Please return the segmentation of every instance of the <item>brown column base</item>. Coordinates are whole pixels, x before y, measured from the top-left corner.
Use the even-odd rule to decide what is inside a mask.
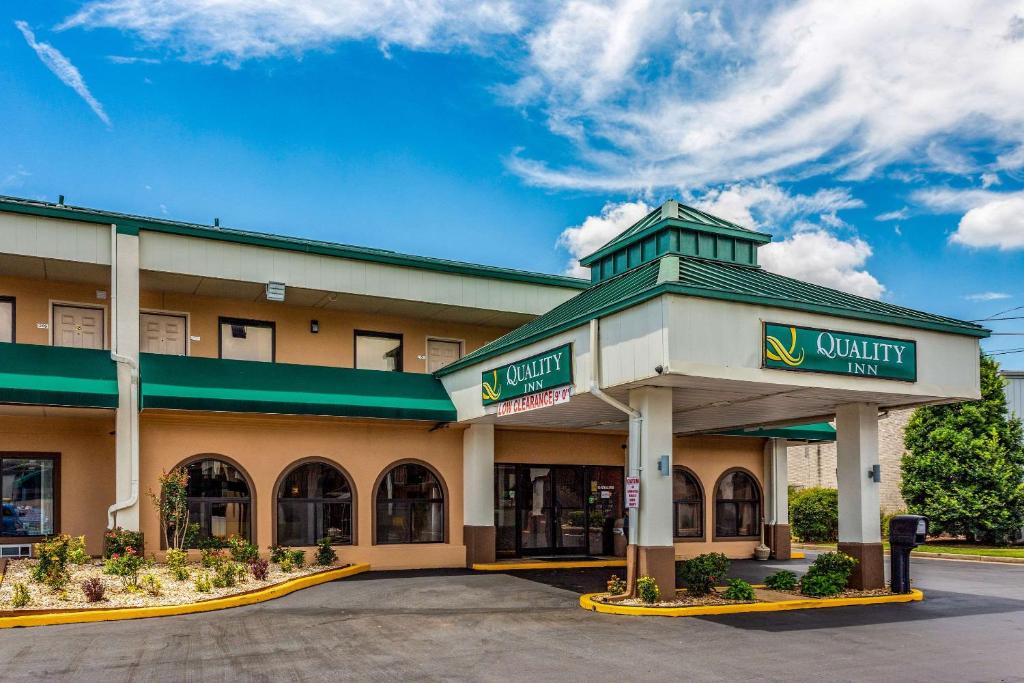
[[[771,558],[778,560],[787,560],[791,559],[791,534],[790,525],[786,524],[773,524],[766,527],[766,540],[767,544],[772,550]]]
[[[858,563],[854,569],[849,582],[850,588],[861,590],[871,590],[885,587],[883,545],[879,543],[856,543],[839,541],[838,550],[857,559]]]
[[[675,560],[674,546],[634,546],[630,545],[627,549],[627,586],[635,586],[634,577],[651,576],[658,586],[660,594],[663,598],[674,598],[676,583]]]
[[[466,566],[470,568],[473,564],[482,563],[493,563],[496,559],[496,530],[494,526],[463,526],[463,532],[464,544],[466,548]]]

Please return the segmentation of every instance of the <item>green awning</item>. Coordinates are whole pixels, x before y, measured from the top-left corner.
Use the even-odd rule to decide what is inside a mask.
[[[11,404],[95,408],[116,408],[118,404],[118,391],[115,365],[108,351],[10,343],[0,343],[0,403]]]
[[[768,438],[781,438],[798,441],[834,441],[836,437],[836,430],[829,422],[824,422],[796,426],[768,428],[762,427],[720,432],[721,434],[733,436],[742,436]]]
[[[275,363],[147,354],[141,354],[142,408],[151,408],[227,412],[383,418],[446,422],[457,420],[456,411],[441,382],[428,374],[393,372]]]

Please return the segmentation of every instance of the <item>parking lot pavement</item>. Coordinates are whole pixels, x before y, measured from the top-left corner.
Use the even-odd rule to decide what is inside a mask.
[[[308,589],[272,602],[216,613],[138,621],[49,627],[0,632],[0,680],[9,681],[72,680],[76,681],[365,680],[554,680],[565,681],[680,680],[1017,680],[1024,676],[1024,567],[922,559],[913,563],[914,583],[928,595],[923,603],[682,619],[627,617],[586,612],[577,607],[578,592],[604,580],[611,570],[586,570],[593,575],[552,573],[524,575],[471,573],[462,571],[374,573]],[[736,562],[736,573],[766,572],[774,567]]]

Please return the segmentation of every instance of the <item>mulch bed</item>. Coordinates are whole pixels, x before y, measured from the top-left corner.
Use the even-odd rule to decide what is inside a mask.
[[[755,587],[755,600],[751,601],[729,600],[722,596],[725,588],[718,587],[713,594],[700,597],[691,596],[683,589],[677,589],[673,600],[662,600],[655,603],[645,603],[637,598],[621,598],[604,594],[596,595],[592,598],[594,602],[634,607],[662,608],[673,607],[696,607],[777,602],[800,599],[805,600],[823,599],[802,595],[798,590],[790,591],[775,591]],[[891,595],[889,588],[870,590],[848,590],[827,599],[844,598],[865,598]]]

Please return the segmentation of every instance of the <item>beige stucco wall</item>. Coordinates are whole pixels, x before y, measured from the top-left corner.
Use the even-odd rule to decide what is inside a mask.
[[[39,324],[50,324],[51,303],[56,302],[70,303],[96,307],[106,308],[105,319],[106,324],[105,337],[105,346],[109,349],[109,299],[110,289],[109,284],[101,285],[38,280],[0,276],[0,295],[15,297],[15,340],[19,343],[45,345],[50,344],[50,330],[46,328],[39,328]],[[104,292],[107,298],[102,299],[97,297],[97,291]]]
[[[900,493],[901,477],[901,461],[905,452],[904,441],[904,430],[914,410],[891,410],[888,415],[879,420],[879,460],[882,470],[882,480],[880,486],[881,509],[891,512],[905,510],[906,506]],[[788,462],[789,484],[803,488],[812,487],[837,488],[837,466],[836,443],[828,443],[793,446],[788,447]]]
[[[558,464],[624,465],[626,435],[516,430],[495,430],[495,463]]]
[[[254,486],[254,541],[264,553],[273,541],[273,507],[276,496],[274,488],[279,476],[296,461],[315,456],[334,462],[350,475],[356,498],[354,526],[356,545],[337,547],[342,562],[369,562],[374,569],[464,566],[462,482],[462,432],[457,429],[430,430],[431,424],[403,423],[379,421],[344,421],[333,419],[247,416],[147,411],[142,415],[141,442],[141,491],[157,490],[159,474],[200,453],[222,454],[242,466]],[[378,477],[396,460],[415,459],[428,463],[441,475],[447,491],[445,514],[448,532],[447,543],[406,545],[373,545],[373,489]],[[146,500],[141,517],[148,551],[158,551],[160,540],[158,518],[154,507]]]
[[[112,411],[96,411],[95,417],[79,418],[0,416],[0,451],[26,453],[60,453],[59,531],[73,535],[86,535],[88,553],[98,555],[102,552],[102,539],[107,520],[106,509],[114,500],[114,448]]]

